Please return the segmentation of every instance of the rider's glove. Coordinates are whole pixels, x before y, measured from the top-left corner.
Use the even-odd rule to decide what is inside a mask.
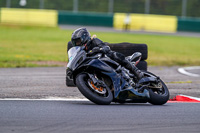
[[[110,47],[109,46],[105,46],[102,48],[98,47],[94,47],[92,50],[93,53],[99,53],[100,52],[105,54],[109,52],[110,51]]]
[[[97,53],[101,51],[99,47],[95,47],[87,53],[89,54],[87,55],[94,55],[92,54]]]
[[[108,46],[106,46],[102,48],[98,47],[95,47],[91,50],[90,50],[88,54],[91,55],[95,53],[104,53],[105,54],[109,52],[110,51],[110,47]]]
[[[101,52],[100,48],[98,47],[94,47],[92,50],[93,53],[96,53]]]
[[[99,47],[95,47],[86,54],[90,55],[94,55],[92,54],[96,53],[100,52],[100,48]]]
[[[109,46],[105,46],[102,48],[100,48],[100,51],[105,54],[109,52],[110,51],[110,47]]]

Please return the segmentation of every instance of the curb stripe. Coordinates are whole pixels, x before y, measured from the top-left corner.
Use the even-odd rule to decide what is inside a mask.
[[[76,99],[70,98],[71,99],[66,98],[50,97],[49,98],[41,99],[28,99],[14,98],[10,98],[0,99],[0,101],[90,101],[87,99],[79,99],[81,98]],[[168,101],[167,103],[192,103],[190,102],[196,103],[200,103],[200,98],[190,96],[184,95],[178,95]]]
[[[194,67],[190,67],[178,68],[178,71],[183,74],[189,76],[196,77],[200,77],[200,75],[199,74],[195,74],[187,72],[186,70],[191,70],[200,69],[200,66],[192,66]]]
[[[169,102],[196,102],[200,103],[200,98],[190,96],[184,95],[178,95],[168,101]]]

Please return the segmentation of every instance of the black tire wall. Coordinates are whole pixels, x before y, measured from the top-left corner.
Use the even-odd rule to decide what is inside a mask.
[[[142,57],[141,60],[146,60],[148,57],[148,50],[147,50],[148,48],[146,44],[137,44],[124,42],[122,43],[106,43],[109,47],[110,45],[111,50],[113,50],[113,51],[121,53],[125,55],[125,56],[129,56],[133,54],[134,52],[138,52],[142,53]]]
[[[145,61],[148,57],[148,48],[146,44],[140,44],[130,43],[125,42],[121,43],[106,43],[109,47],[110,45],[111,50],[117,52],[124,54],[125,56],[129,56],[136,52],[138,52],[142,53],[141,61],[136,65],[140,70],[144,70],[147,71],[147,62]]]
[[[67,48],[67,53],[69,50],[69,49],[73,47],[71,40],[70,42],[69,40]]]
[[[141,61],[135,66],[141,70],[147,71],[147,66],[148,66],[146,61],[143,60]]]

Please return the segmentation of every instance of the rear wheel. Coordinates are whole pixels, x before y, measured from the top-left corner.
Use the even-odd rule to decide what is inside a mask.
[[[160,79],[158,79],[158,83],[155,84],[151,83],[149,87],[147,88],[149,88],[149,92],[150,98],[149,103],[153,104],[154,105],[162,105],[166,103],[169,99],[169,95],[170,95],[167,87],[164,82]],[[145,72],[151,75],[155,76],[155,75],[149,72]]]
[[[161,82],[162,86],[160,89],[155,88],[157,89],[150,89],[149,92],[150,96],[150,100],[149,102],[154,105],[162,105],[166,103],[169,99],[169,92],[167,87],[163,81],[161,79],[160,84]]]
[[[76,84],[80,92],[87,98],[91,101],[97,104],[102,105],[107,105],[111,103],[113,99],[113,95],[111,91],[105,84],[104,88],[103,86],[99,86],[97,87],[90,78],[87,74],[83,73],[79,74],[76,78]]]

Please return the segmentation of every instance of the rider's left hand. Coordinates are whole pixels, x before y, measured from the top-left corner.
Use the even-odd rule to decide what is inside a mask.
[[[101,51],[99,47],[94,47],[92,50],[93,53],[97,53]]]

